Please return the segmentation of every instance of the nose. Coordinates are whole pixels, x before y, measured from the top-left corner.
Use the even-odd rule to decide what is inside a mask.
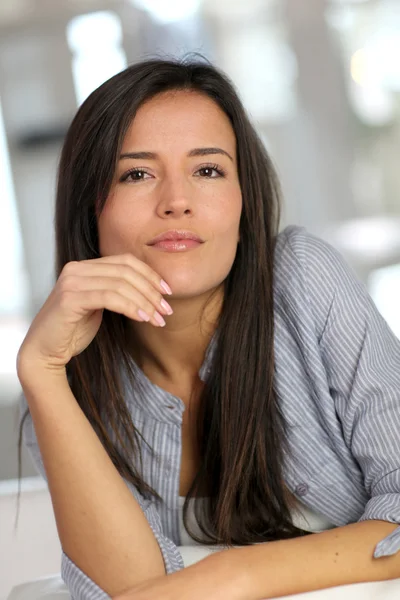
[[[157,211],[160,216],[170,216],[179,217],[186,214],[191,215],[193,211],[193,207],[192,192],[188,183],[183,177],[167,177],[163,182],[158,200]]]

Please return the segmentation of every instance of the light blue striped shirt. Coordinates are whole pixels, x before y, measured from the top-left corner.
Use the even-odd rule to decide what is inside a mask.
[[[275,389],[288,424],[291,455],[287,457],[284,474],[287,487],[303,504],[323,515],[336,526],[373,519],[400,524],[400,343],[376,309],[365,288],[335,249],[302,228],[292,226],[279,233],[275,256]],[[156,452],[157,459],[152,458],[144,443],[142,447],[145,479],[162,497],[162,502],[145,501],[129,483],[130,489],[139,502],[159,544],[168,574],[184,567],[180,551],[179,490],[183,402],[151,382],[133,362],[139,385],[133,391],[125,377],[126,401],[131,411],[133,422]],[[102,600],[110,598],[63,553],[61,568],[62,576],[74,600]],[[24,426],[24,440],[40,473],[45,474],[30,415]],[[400,526],[377,544],[374,554],[376,558],[396,553],[400,548]],[[217,331],[211,341],[199,373],[202,380],[206,380],[217,342]],[[22,395],[20,406],[22,412],[27,405]]]

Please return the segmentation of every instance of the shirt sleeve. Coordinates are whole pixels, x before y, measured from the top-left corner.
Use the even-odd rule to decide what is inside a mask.
[[[400,342],[380,314],[363,284],[338,252],[325,242],[305,232],[300,235],[300,247],[311,307],[330,389],[341,424],[344,438],[364,476],[364,486],[370,498],[359,521],[370,520],[381,520],[400,525]],[[400,526],[378,543],[374,551],[374,558],[396,554],[400,548]]]
[[[153,503],[143,498],[132,484],[124,479],[125,483],[140,505],[146,517],[160,548],[163,557],[166,574],[176,572],[184,567],[182,556],[177,546],[163,534],[161,521],[158,513]],[[72,600],[111,600],[110,596],[91,579],[62,551],[61,564],[61,576],[71,595]],[[23,423],[23,441],[28,450],[38,472],[47,482],[47,479],[30,412]],[[19,404],[20,420],[28,407],[25,397],[21,394]]]

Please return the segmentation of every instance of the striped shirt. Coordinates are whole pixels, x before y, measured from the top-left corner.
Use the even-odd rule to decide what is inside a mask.
[[[400,343],[376,309],[364,286],[333,247],[299,227],[289,226],[278,235],[275,256],[274,306],[275,314],[275,390],[288,424],[290,454],[287,458],[284,473],[285,481],[290,492],[309,508],[323,515],[335,526],[373,519],[400,524]],[[184,568],[180,552],[179,503],[180,464],[182,447],[181,432],[182,416],[185,408],[181,399],[153,384],[133,362],[139,385],[133,390],[125,377],[126,402],[131,412],[133,422],[156,453],[152,460],[145,443],[142,448],[145,480],[160,494],[163,502],[144,500],[131,484],[127,484],[140,504],[160,547],[167,574]],[[74,600],[102,600],[110,597],[63,554],[61,564],[61,574]],[[374,558],[395,554],[400,548],[400,526],[378,543],[374,551]],[[24,426],[24,440],[40,473],[45,474],[30,415]],[[207,378],[217,342],[217,331],[209,343],[199,375],[204,382]],[[22,412],[28,404],[22,395],[20,406]]]

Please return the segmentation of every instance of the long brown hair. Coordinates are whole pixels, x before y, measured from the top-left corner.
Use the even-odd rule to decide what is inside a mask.
[[[185,525],[188,500],[200,490],[209,498],[204,514],[196,508],[197,519],[210,544],[245,545],[305,534],[291,523],[289,498],[283,480],[284,457],[288,451],[287,430],[274,390],[274,334],[273,279],[274,248],[279,222],[279,185],[271,160],[247,116],[233,85],[227,76],[203,58],[195,56],[181,60],[152,59],[135,64],[110,79],[93,92],[79,109],[68,131],[63,147],[59,165],[55,220],[57,279],[66,262],[100,258],[96,215],[103,209],[109,192],[124,136],[139,107],[157,94],[171,90],[192,90],[206,95],[215,101],[230,119],[237,140],[237,161],[243,204],[240,226],[240,241],[232,268],[224,283],[224,297],[218,323],[218,341],[208,378],[201,393],[198,425],[201,465],[189,492],[184,507]],[[142,478],[139,432],[133,423],[124,398],[120,367],[124,368],[134,387],[135,379],[128,350],[127,317],[105,310],[100,330],[87,349],[68,363],[67,372],[71,390],[121,476],[132,483],[144,497],[163,500]],[[21,421],[18,442],[20,479],[22,431],[27,410]]]

